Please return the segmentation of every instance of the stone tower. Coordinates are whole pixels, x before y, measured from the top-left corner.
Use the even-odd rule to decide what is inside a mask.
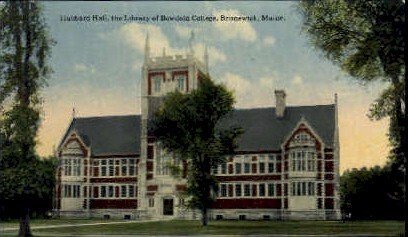
[[[153,217],[160,218],[168,216],[178,216],[183,215],[179,206],[180,202],[177,197],[178,189],[182,189],[186,181],[175,180],[169,173],[164,166],[166,161],[171,155],[164,151],[156,141],[153,135],[148,133],[148,122],[152,117],[154,113],[161,105],[164,97],[167,93],[177,90],[183,93],[188,93],[193,90],[196,89],[201,78],[208,73],[208,52],[205,52],[206,64],[197,59],[194,54],[193,46],[194,34],[192,33],[188,43],[188,53],[185,55],[179,55],[169,56],[165,54],[165,50],[163,50],[163,55],[159,57],[151,57],[150,49],[149,35],[146,36],[144,63],[142,69],[141,98],[141,144],[140,161],[138,171],[138,207],[141,216]]]

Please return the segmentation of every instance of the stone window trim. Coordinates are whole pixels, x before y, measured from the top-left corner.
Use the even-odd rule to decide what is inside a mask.
[[[232,160],[221,164],[217,167],[212,169],[212,174],[219,176],[232,176],[257,175],[280,174],[278,171],[278,166],[280,166],[281,162],[278,158],[279,154],[261,154],[239,155],[235,156]],[[256,160],[252,159],[256,156]],[[232,167],[232,173],[230,171]]]
[[[274,182],[269,181],[261,182],[249,182],[245,181],[243,182],[231,182],[219,183],[219,191],[217,195],[217,199],[234,199],[241,198],[239,199],[248,198],[268,199],[273,198],[281,198],[276,194],[278,194],[277,189],[277,184],[280,183],[276,181]]]
[[[136,177],[137,175],[137,158],[129,157],[130,158],[126,157],[127,158],[111,158],[95,159],[90,163],[94,165],[93,166],[93,167],[99,169],[98,176],[93,175],[92,177],[116,178],[123,177]],[[119,175],[115,175],[117,170],[119,171]]]
[[[91,199],[132,199],[137,198],[137,186],[136,184],[124,183],[101,183],[101,184],[94,185],[96,184],[90,186],[90,191],[91,189],[93,193],[94,188],[97,187],[98,191],[97,196],[94,192],[93,194],[92,192]]]

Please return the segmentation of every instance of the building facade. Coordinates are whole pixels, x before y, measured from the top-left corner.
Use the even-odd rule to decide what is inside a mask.
[[[121,218],[127,219],[146,218],[165,218],[194,219],[199,217],[197,211],[187,209],[185,205],[186,176],[187,166],[171,153],[162,148],[148,128],[149,120],[161,104],[165,95],[169,92],[177,90],[183,93],[188,93],[197,88],[200,80],[208,73],[208,54],[206,49],[203,63],[195,57],[191,38],[187,55],[166,56],[164,49],[162,57],[150,57],[149,35],[146,37],[145,60],[142,69],[142,87],[141,115],[73,118],[56,152],[61,164],[57,171],[57,184],[55,190],[55,213],[59,216]],[[219,192],[210,212],[210,219],[340,219],[339,180],[339,137],[337,99],[336,95],[333,105],[286,106],[286,93],[282,90],[275,90],[276,107],[247,109],[236,109],[221,122],[226,126],[234,125],[244,128],[244,134],[240,137],[235,155],[226,158],[226,162],[212,171],[219,182]],[[184,171],[180,178],[171,174],[170,165],[179,167]]]

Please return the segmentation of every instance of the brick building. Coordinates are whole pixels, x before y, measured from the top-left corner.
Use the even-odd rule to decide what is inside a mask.
[[[208,72],[208,54],[206,49],[203,63],[195,57],[191,40],[187,55],[166,56],[151,58],[150,53],[149,40],[147,35],[145,50],[145,60],[142,70],[142,94],[141,115],[94,117],[73,118],[58,148],[58,154],[61,164],[57,171],[57,180],[55,200],[55,213],[61,216],[136,218],[181,218],[191,219],[198,218],[198,212],[186,208],[183,193],[186,187],[186,180],[173,177],[167,164],[186,166],[170,153],[164,150],[148,132],[148,120],[161,103],[163,96],[170,91],[178,90],[183,93],[187,93],[197,88],[200,78]],[[282,90],[275,90],[276,107],[234,110],[222,123],[239,126],[244,129],[244,133],[239,139],[236,154],[227,158],[227,162],[213,171],[219,182],[219,191],[217,199],[210,212],[210,218],[217,219],[340,219],[339,198],[339,144],[337,96],[330,105],[286,106],[286,93]]]

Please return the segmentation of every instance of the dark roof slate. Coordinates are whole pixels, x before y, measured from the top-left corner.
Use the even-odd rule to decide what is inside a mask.
[[[322,139],[326,146],[333,147],[335,126],[335,105],[318,105],[316,106],[306,106],[286,107],[284,117],[279,119],[275,113],[275,108],[265,108],[243,109],[236,110],[221,123],[224,126],[241,126],[244,130],[244,134],[238,140],[238,147],[235,151],[262,151],[279,150],[283,142],[296,126],[303,117],[311,127],[318,135]]]
[[[63,140],[64,141],[66,136],[72,131],[76,131],[87,146],[91,148],[91,152],[93,156],[114,155],[140,155],[140,132],[141,120],[140,115],[125,115],[123,116],[115,116],[93,117],[74,118]]]
[[[244,134],[239,138],[237,151],[253,152],[262,151],[279,150],[284,140],[296,126],[303,117],[317,134],[321,137],[326,146],[333,147],[335,126],[335,105],[318,105],[314,106],[300,106],[286,107],[284,118],[277,118],[275,114],[275,108],[267,108],[237,109],[220,122],[220,127],[237,126],[244,128]],[[140,149],[141,115],[127,115],[125,116],[116,116],[94,117],[75,118],[72,122],[63,140],[73,130],[77,131],[87,146],[91,147],[92,156],[129,154],[140,155]]]

